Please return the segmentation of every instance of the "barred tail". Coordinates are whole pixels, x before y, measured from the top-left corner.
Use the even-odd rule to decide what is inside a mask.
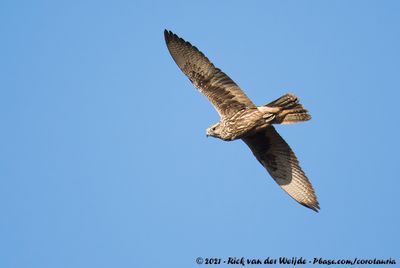
[[[286,94],[274,101],[264,106],[272,108],[280,108],[274,119],[272,123],[279,124],[289,124],[298,122],[307,121],[311,119],[311,115],[309,115],[307,110],[303,106],[303,105],[299,103],[299,99],[295,95],[291,94]]]

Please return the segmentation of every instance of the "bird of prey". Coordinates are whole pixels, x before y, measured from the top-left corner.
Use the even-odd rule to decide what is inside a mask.
[[[311,117],[295,95],[287,94],[263,106],[256,106],[230,77],[214,66],[208,58],[194,46],[170,31],[165,30],[164,35],[167,47],[173,59],[182,71],[200,92],[206,96],[216,109],[220,117],[220,121],[206,129],[206,135],[228,141],[242,139],[249,147],[257,159],[279,185],[285,191],[300,204],[317,212],[320,208],[312,185],[301,168],[293,151],[272,125],[277,124],[287,124],[311,120]]]

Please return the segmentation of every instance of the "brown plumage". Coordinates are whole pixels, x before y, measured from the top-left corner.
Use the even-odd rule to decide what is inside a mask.
[[[297,97],[292,94],[287,94],[264,106],[256,106],[245,94],[235,82],[219,69],[214,66],[203,53],[189,43],[170,31],[165,30],[164,35],[169,52],[178,66],[189,79],[210,101],[220,115],[220,121],[207,129],[207,135],[227,141],[242,139],[249,147],[255,156],[273,178],[290,196],[303,205],[318,212],[319,206],[313,187],[299,165],[297,158],[289,146],[276,131],[272,124],[287,124],[310,120],[312,118],[299,102]]]

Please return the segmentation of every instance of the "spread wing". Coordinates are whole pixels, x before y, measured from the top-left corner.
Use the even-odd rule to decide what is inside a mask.
[[[234,114],[243,108],[256,107],[235,82],[219,69],[214,66],[203,53],[199,51],[196,47],[187,42],[170,31],[165,30],[164,33],[166,43],[170,53],[178,66],[189,79],[199,90],[203,94],[209,99],[221,117],[228,117]]]
[[[286,192],[299,203],[317,212],[320,208],[313,188],[310,182],[301,168],[295,155],[289,146],[277,132],[274,127],[270,126],[265,130],[243,139],[245,143],[249,146],[255,156],[258,160],[266,169],[272,177],[282,188]]]

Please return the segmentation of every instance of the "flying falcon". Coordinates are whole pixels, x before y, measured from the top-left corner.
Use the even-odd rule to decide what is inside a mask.
[[[220,121],[206,129],[206,135],[228,141],[242,139],[249,147],[257,159],[280,186],[286,192],[299,203],[317,212],[320,208],[313,187],[300,166],[294,153],[284,139],[280,136],[272,125],[277,124],[288,124],[311,120],[307,110],[299,102],[298,98],[292,94],[287,94],[272,102],[263,106],[256,106],[232,79],[219,69],[215,67],[203,53],[189,43],[170,31],[165,30],[164,34],[166,43],[171,56],[182,71],[200,92],[206,96],[216,109],[220,117]]]

